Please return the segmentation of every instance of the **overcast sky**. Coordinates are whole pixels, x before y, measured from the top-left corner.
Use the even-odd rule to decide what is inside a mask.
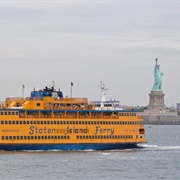
[[[86,97],[90,100],[101,100],[99,85],[99,81],[103,81],[106,85],[108,89],[106,97],[108,99],[113,97],[120,100],[123,105],[133,105],[146,106],[149,102],[149,94],[152,88],[154,81],[153,71],[156,57],[160,65],[160,69],[164,74],[162,87],[165,94],[165,104],[168,106],[176,105],[180,100],[180,1],[165,1],[161,0],[157,1],[127,1],[107,1],[85,0],[79,1],[75,0],[67,1],[37,1],[39,0],[23,1],[0,1],[0,101],[4,101],[5,97],[22,96],[22,84],[25,83],[25,96],[29,96],[34,87],[38,90],[47,85],[51,86],[54,80],[56,88],[61,88],[65,96],[70,94],[70,83],[74,82],[73,91],[73,96],[78,97]]]

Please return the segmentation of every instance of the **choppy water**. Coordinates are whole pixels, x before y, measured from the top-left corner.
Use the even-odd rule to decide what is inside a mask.
[[[111,180],[148,180],[152,179],[154,180],[158,179],[167,180],[180,180],[180,126],[152,125],[154,126],[146,126],[146,130],[148,142],[144,149],[105,151],[90,151],[68,152],[57,151],[45,152],[0,152],[0,179],[6,180],[25,180],[47,180],[57,180],[59,179],[72,180],[76,179],[81,180],[92,180],[96,179]]]

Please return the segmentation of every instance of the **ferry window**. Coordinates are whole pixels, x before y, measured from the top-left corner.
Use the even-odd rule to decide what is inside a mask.
[[[7,141],[9,139],[7,135],[6,138]]]
[[[4,124],[4,121],[1,121],[1,124]]]
[[[48,138],[49,139],[51,139],[49,135]]]
[[[18,115],[18,112],[16,112],[16,115]]]
[[[84,124],[84,121],[82,121],[82,124]]]
[[[70,139],[70,136],[67,136],[67,139]]]
[[[90,121],[88,121],[88,124],[90,124]]]
[[[63,121],[63,124],[66,124],[66,121]]]
[[[62,121],[60,121],[59,124],[62,124]]]
[[[57,121],[57,124],[59,124],[59,121]]]
[[[101,126],[102,125],[102,121],[100,121]]]
[[[37,124],[40,124],[40,121],[37,121]]]
[[[12,121],[12,124],[15,124],[15,121]]]
[[[100,139],[100,136],[98,134],[98,139]]]
[[[65,122],[68,124],[69,124],[69,121]]]
[[[8,115],[11,115],[11,112],[8,112]]]
[[[23,124],[26,124],[26,121],[23,121]]]
[[[34,124],[36,124],[36,121],[34,121]]]
[[[77,139],[79,139],[79,135],[77,135]]]
[[[38,140],[39,139],[42,137],[38,136]]]
[[[98,126],[100,122],[99,121],[95,122],[97,123]]]
[[[44,121],[44,124],[46,124],[46,121]]]
[[[103,121],[103,124],[105,124],[105,121]]]
[[[94,139],[94,136],[92,136],[92,139]]]
[[[27,139],[26,135],[25,137],[24,135],[24,139]]]
[[[1,112],[1,115],[3,115],[3,112]]]
[[[34,139],[37,139],[37,136],[34,136]]]
[[[12,136],[9,136],[9,139],[12,140]]]
[[[41,136],[41,139],[44,139],[44,136]]]
[[[76,124],[78,124],[78,121],[76,121]]]
[[[51,124],[53,124],[53,121],[51,121]]]
[[[12,116],[13,115],[16,113],[12,112]]]
[[[54,121],[54,124],[56,124],[56,121]]]
[[[106,120],[106,124],[109,124],[108,120],[107,122]]]
[[[34,139],[34,136],[31,136],[31,139]]]
[[[58,138],[59,139],[61,139],[59,135]]]
[[[11,124],[11,121],[9,121],[9,124]]]
[[[30,124],[33,124],[33,121],[30,121]]]
[[[29,121],[27,121],[27,124],[29,124]]]
[[[36,106],[40,106],[40,103],[37,103]]]
[[[28,136],[28,139],[30,139],[30,136]]]
[[[54,136],[55,139],[57,139],[57,136]]]
[[[103,137],[105,136],[101,135],[101,139],[103,139]]]
[[[70,124],[72,124],[72,121],[70,121]]]
[[[4,115],[7,115],[7,112],[4,112]]]
[[[19,140],[19,136],[17,136],[17,140]]]
[[[86,136],[86,139],[88,139],[88,136]]]
[[[66,136],[64,136],[64,139],[66,139]]]
[[[47,124],[50,124],[50,121],[47,121]]]
[[[3,141],[5,139],[3,135],[2,138]]]
[[[94,121],[94,124],[96,124],[96,121]]]
[[[8,124],[8,121],[5,121],[5,124]]]
[[[89,139],[91,139],[91,136],[89,136]]]
[[[45,139],[47,139],[47,136],[45,136]]]
[[[114,138],[117,139],[117,135],[115,135]]]

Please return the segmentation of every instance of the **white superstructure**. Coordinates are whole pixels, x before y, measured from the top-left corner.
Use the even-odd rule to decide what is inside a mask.
[[[95,105],[95,109],[98,110],[122,110],[122,108],[120,106],[120,101],[115,99],[116,98],[111,98],[110,100],[106,100],[105,95],[106,95],[106,91],[108,90],[103,82],[101,80],[100,84],[101,94],[101,101],[93,101],[93,102]]]

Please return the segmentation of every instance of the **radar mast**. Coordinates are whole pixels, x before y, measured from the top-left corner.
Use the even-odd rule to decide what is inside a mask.
[[[105,97],[107,89],[108,90],[103,82],[101,80],[100,84],[101,94],[101,108],[104,108],[104,102],[106,101]]]

